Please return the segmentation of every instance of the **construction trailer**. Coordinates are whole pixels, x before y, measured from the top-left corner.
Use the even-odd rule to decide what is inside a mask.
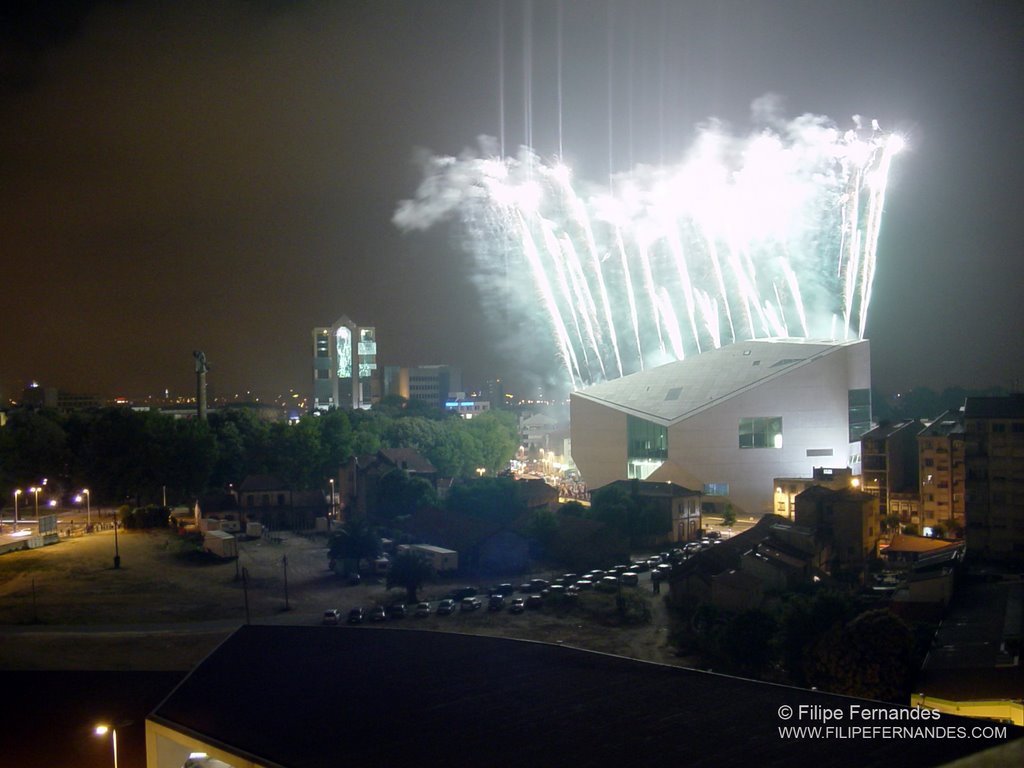
[[[219,557],[226,559],[236,558],[238,556],[237,541],[236,536],[221,530],[210,530],[204,533],[203,544],[203,549]]]
[[[413,544],[398,546],[398,551],[410,551],[429,562],[432,568],[438,573],[454,572],[458,570],[458,555],[457,551],[427,544]]]

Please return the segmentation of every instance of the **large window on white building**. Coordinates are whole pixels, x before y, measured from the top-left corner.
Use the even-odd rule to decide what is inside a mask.
[[[741,417],[739,421],[739,445],[740,449],[763,448],[782,448],[783,429],[781,417]]]
[[[667,427],[633,416],[627,416],[628,464],[626,477],[644,480],[667,460]]]

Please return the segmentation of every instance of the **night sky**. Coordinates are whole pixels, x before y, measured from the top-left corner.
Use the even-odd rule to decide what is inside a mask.
[[[562,151],[579,176],[599,180],[614,171],[678,156],[691,144],[696,126],[713,117],[748,131],[753,100],[778,93],[787,115],[825,114],[845,129],[857,113],[907,137],[891,178],[869,325],[875,385],[886,391],[917,385],[1009,386],[1024,373],[1021,189],[1024,178],[1024,7],[1014,3],[914,2],[570,2],[379,1],[369,2],[117,2],[6,2],[0,30],[0,245],[3,269],[0,333],[0,395],[16,398],[27,382],[102,395],[189,394],[193,388],[193,349],[206,351],[213,393],[309,391],[311,329],[344,315],[377,328],[381,364],[449,363],[462,366],[470,383],[495,374],[513,378],[512,361],[495,341],[510,332],[491,323],[468,274],[474,266],[450,228],[403,234],[390,221],[399,201],[413,195],[422,175],[414,159],[422,149],[455,155],[484,135],[503,137],[509,150],[528,141],[544,157]]]

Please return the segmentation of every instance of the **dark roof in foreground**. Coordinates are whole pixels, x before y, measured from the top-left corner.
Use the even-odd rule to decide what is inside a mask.
[[[790,766],[797,762],[816,766],[937,766],[1002,742],[978,739],[878,738],[847,740],[780,737],[777,726],[822,723],[779,720],[778,707],[808,705],[893,709],[886,705],[541,643],[413,629],[353,627],[243,626],[192,672],[149,718],[269,767],[325,768],[343,765],[490,766],[619,766],[650,762],[668,766]],[[942,717],[941,725],[964,724],[962,718]]]

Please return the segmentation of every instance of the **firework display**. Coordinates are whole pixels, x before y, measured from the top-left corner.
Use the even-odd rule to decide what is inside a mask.
[[[682,161],[674,165],[638,167],[615,175],[602,187],[579,182],[565,163],[545,161],[528,148],[505,158],[484,140],[478,150],[455,157],[428,156],[417,196],[400,204],[393,220],[404,229],[423,229],[445,219],[456,219],[474,259],[486,305],[501,308],[503,321],[512,328],[535,327],[541,316],[573,388],[622,376],[742,339],[768,338],[857,339],[865,336],[886,188],[892,159],[902,146],[900,136],[881,132],[876,124],[843,131],[822,117],[808,116],[739,139],[716,126],[703,129]]]

